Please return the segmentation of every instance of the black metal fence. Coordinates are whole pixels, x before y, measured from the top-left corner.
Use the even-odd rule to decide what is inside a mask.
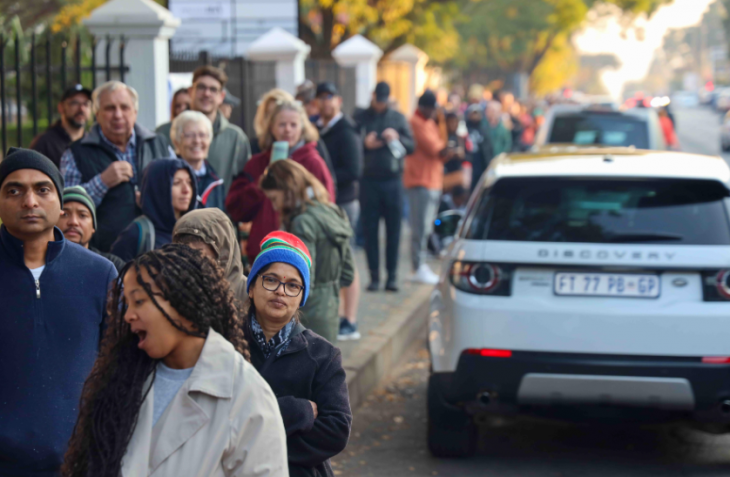
[[[182,52],[178,51],[170,54],[170,73],[176,73],[193,72],[197,67],[205,65],[212,65],[222,68],[228,76],[228,82],[226,86],[229,92],[241,100],[241,104],[233,109],[230,120],[244,130],[250,137],[254,137],[253,122],[259,98],[269,90],[276,87],[275,62],[254,62],[241,57],[223,57],[213,56],[206,52]]]
[[[32,34],[28,38],[17,34],[10,36],[0,35],[0,132],[1,158],[9,146],[20,146],[27,147],[35,136],[49,126],[58,116],[56,106],[66,88],[74,84],[81,84],[93,90],[99,81],[107,81],[113,79],[124,81],[129,70],[124,61],[125,43],[123,38],[106,37],[102,55],[98,51],[99,38],[80,35],[66,37],[49,33],[41,35]],[[117,49],[118,61],[116,66],[112,65],[112,49]]]
[[[331,82],[336,85],[339,93],[343,99],[343,111],[350,115],[354,112],[356,104],[356,75],[354,67],[343,67],[331,60],[307,60],[305,63],[305,77],[316,84],[325,81]]]

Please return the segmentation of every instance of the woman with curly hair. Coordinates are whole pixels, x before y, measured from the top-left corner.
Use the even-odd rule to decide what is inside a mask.
[[[171,244],[142,255],[126,265],[113,285],[108,305],[109,319],[100,354],[84,385],[79,415],[62,468],[62,475],[68,477],[197,476],[287,476],[285,434],[276,400],[269,386],[248,362],[249,349],[243,334],[243,323],[222,270],[198,251],[184,245]]]
[[[251,362],[269,384],[277,397],[286,430],[289,472],[292,477],[334,476],[329,460],[347,446],[352,419],[344,369],[340,350],[319,335],[304,327],[299,321],[299,309],[310,300],[310,269],[314,261],[306,245],[294,235],[286,232],[273,232],[265,237],[261,245],[261,252],[253,264],[247,285],[248,298],[244,308],[249,314],[244,328],[247,338],[251,344]]]

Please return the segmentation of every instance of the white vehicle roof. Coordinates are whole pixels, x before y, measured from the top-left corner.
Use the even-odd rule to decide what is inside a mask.
[[[537,153],[525,154],[501,155],[493,161],[487,173],[487,186],[504,177],[583,177],[701,179],[706,180],[714,180],[730,185],[730,168],[721,157],[677,152],[640,150],[632,148],[587,148],[555,145],[542,147]]]

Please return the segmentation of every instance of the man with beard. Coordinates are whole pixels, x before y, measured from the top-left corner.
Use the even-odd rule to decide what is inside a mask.
[[[31,143],[30,148],[39,152],[51,159],[56,166],[60,168],[60,159],[64,152],[71,143],[82,138],[85,134],[85,127],[91,117],[91,100],[92,92],[79,83],[65,91],[57,107],[61,118],[50,126],[47,131],[37,136]]]
[[[66,240],[76,243],[89,250],[107,259],[113,263],[118,272],[125,266],[125,262],[119,257],[110,253],[105,253],[88,245],[95,232],[96,228],[96,209],[93,200],[82,186],[75,186],[65,188],[63,192],[63,212],[59,218],[57,226],[63,233]]]

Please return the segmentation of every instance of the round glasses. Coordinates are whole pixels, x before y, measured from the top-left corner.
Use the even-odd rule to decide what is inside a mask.
[[[299,296],[304,288],[303,286],[296,283],[289,282],[285,283],[272,276],[265,275],[261,276],[263,288],[271,292],[275,292],[283,285],[285,294],[290,297],[295,297]]]

